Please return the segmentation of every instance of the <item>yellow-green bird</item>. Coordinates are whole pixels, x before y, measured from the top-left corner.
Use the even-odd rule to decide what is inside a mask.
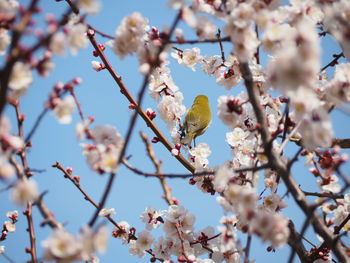
[[[180,142],[184,145],[192,146],[191,145],[192,140],[194,140],[194,147],[195,145],[195,138],[204,133],[209,126],[211,122],[211,112],[208,97],[204,95],[198,95],[195,99],[192,106],[187,113],[183,124],[182,131],[186,131],[186,135],[182,138]]]

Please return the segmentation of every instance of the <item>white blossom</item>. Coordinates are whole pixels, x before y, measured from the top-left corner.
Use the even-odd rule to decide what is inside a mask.
[[[72,121],[72,117],[71,115],[75,109],[76,107],[75,101],[73,97],[69,95],[62,99],[58,99],[53,111],[59,123],[64,124],[68,124]]]
[[[64,259],[68,261],[77,260],[79,253],[81,249],[81,243],[76,241],[78,240],[70,233],[65,231],[64,229],[59,228],[54,230],[48,238],[41,243],[44,249],[44,258],[47,260],[53,260],[58,259],[62,260]]]
[[[17,204],[17,205],[22,206],[26,205],[28,201],[32,201],[36,199],[39,195],[38,188],[36,182],[32,179],[28,179],[25,177],[21,177],[23,178],[19,179],[12,190],[11,195],[12,200]]]
[[[68,30],[67,37],[67,42],[72,54],[77,55],[79,49],[81,49],[87,47],[88,43],[88,39],[86,35],[87,27],[87,25],[80,23],[76,24],[74,24],[69,26],[67,32]]]
[[[99,0],[78,0],[77,3],[78,8],[83,10],[86,13],[92,15],[90,14],[95,14],[99,12],[101,3],[100,5],[100,3]]]
[[[15,0],[0,0],[0,15],[1,19],[8,20],[10,20],[14,18],[20,6],[20,4]]]
[[[123,19],[120,26],[117,29],[115,35],[115,39],[110,42],[112,49],[122,60],[126,55],[130,55],[137,52],[141,48],[143,48],[144,42],[145,36],[146,38],[146,33],[149,28],[148,24],[148,20],[139,13],[135,12],[128,16]]]
[[[147,230],[141,231],[143,232],[138,233],[137,237],[136,246],[138,246],[138,248],[142,250],[146,250],[150,248],[153,243],[154,239],[151,235]]]
[[[99,215],[99,216],[103,217],[112,216],[116,214],[115,208],[104,208],[100,210]]]
[[[159,117],[166,123],[169,129],[171,129],[178,124],[181,119],[181,116],[185,113],[186,109],[182,102],[183,102],[183,95],[181,92],[177,92],[172,96],[163,96],[161,100],[158,105],[157,109],[159,113]]]
[[[58,32],[54,34],[53,33],[49,46],[50,51],[51,51],[55,54],[59,55],[63,55],[65,52],[67,45],[67,40],[66,35],[62,32]]]
[[[172,54],[173,57],[176,58],[179,64],[182,65],[186,66],[190,68],[194,71],[195,71],[195,67],[197,63],[198,64],[201,59],[200,53],[200,49],[196,47],[195,48],[189,49],[184,50],[183,52],[173,53]]]
[[[196,169],[201,169],[207,166],[209,162],[208,159],[208,158],[211,153],[211,151],[208,144],[204,143],[201,143],[197,145],[197,146],[190,149],[189,150],[189,159],[192,160],[193,164]]]
[[[140,219],[146,224],[146,228],[147,230],[151,230],[159,227],[161,223],[162,219],[160,218],[164,215],[164,211],[158,211],[154,208],[150,206],[147,206],[144,212],[141,214]]]
[[[10,43],[11,42],[11,38],[9,34],[8,35],[8,30],[2,28],[1,30],[0,28],[0,55],[4,55],[8,46]]]
[[[19,96],[24,95],[26,91],[31,84],[33,80],[31,71],[30,66],[29,64],[21,62],[16,62],[13,67],[11,75],[9,82],[9,88],[13,91],[15,96]]]

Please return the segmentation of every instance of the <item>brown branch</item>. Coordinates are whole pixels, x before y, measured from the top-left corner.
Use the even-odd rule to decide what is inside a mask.
[[[39,211],[44,219],[44,220],[41,224],[41,226],[48,225],[52,228],[61,228],[62,226],[62,224],[58,222],[55,218],[52,213],[44,203],[42,200],[42,197],[41,197],[32,204],[37,206]]]
[[[27,254],[28,253],[31,255],[32,263],[38,263],[37,255],[36,250],[36,239],[34,229],[32,214],[32,204],[31,202],[27,202],[27,210],[22,213],[26,216],[28,224],[28,228],[27,231],[29,232],[30,244],[31,248],[29,249],[27,249]]]
[[[184,179],[188,178],[204,176],[211,175],[215,174],[216,171],[202,171],[204,172],[200,172],[191,174],[187,173],[181,174],[170,173],[168,174],[162,174],[162,177],[163,176],[170,179],[175,178],[179,178]],[[136,168],[131,165],[124,159],[122,163],[130,170],[139,175],[146,177],[158,177],[159,175],[160,174],[154,173],[148,173]],[[255,172],[263,169],[270,168],[270,165],[266,164],[263,165],[255,167],[249,167],[237,169],[234,170],[235,173],[248,172],[250,171]]]
[[[344,199],[344,195],[342,194],[337,194],[329,192],[330,193],[325,192],[321,193],[315,192],[311,192],[303,191],[304,195],[307,196],[314,196],[323,198],[327,198],[335,200],[336,199]]]
[[[56,162],[52,167],[56,168],[61,171],[63,172],[65,178],[69,179],[75,186],[83,195],[85,200],[86,200],[92,204],[95,208],[99,208],[99,205],[93,201],[93,200],[84,190],[80,185],[80,183],[72,177],[70,173],[68,173],[66,169],[57,161]]]
[[[104,206],[106,202],[108,196],[111,190],[116,173],[110,173],[108,183],[107,181],[106,187],[103,193],[101,200],[98,205],[94,206],[98,209],[96,209],[94,214],[89,222],[89,226],[92,228],[96,221],[98,217],[99,213]]]
[[[288,166],[273,149],[271,146],[271,137],[269,133],[265,115],[259,100],[259,96],[258,91],[254,88],[252,75],[247,63],[241,63],[240,66],[242,75],[245,81],[245,85],[248,93],[249,99],[251,103],[259,125],[259,131],[261,135],[264,149],[268,158],[268,162],[271,166],[283,180],[288,190],[291,194],[298,205],[310,220],[314,229],[324,240],[327,247],[331,248],[338,259],[342,262],[346,262],[347,260],[346,252],[339,242],[335,242],[333,234],[319,217],[316,211],[309,204],[304,194],[300,189],[293,177]]]
[[[244,263],[248,263],[250,262],[249,260],[249,256],[251,244],[252,238],[251,234],[248,234],[247,239],[247,241],[246,246],[244,250],[245,254]]]
[[[97,29],[89,24],[87,26],[91,29],[93,30],[98,34],[103,37],[110,39],[114,39],[115,37],[109,34],[103,32]]]
[[[164,198],[168,204],[169,205],[171,205],[175,203],[171,193],[171,189],[167,184],[161,168],[161,161],[158,160],[152,147],[148,140],[148,136],[144,132],[140,132],[140,135],[146,147],[146,151],[148,156],[152,162],[155,167],[157,175],[163,190],[164,194]]]
[[[350,214],[348,214],[348,215],[342,222],[339,226],[336,226],[333,233],[336,235],[338,235],[343,227],[347,224],[350,219]]]
[[[180,229],[180,225],[179,223],[175,223],[175,227],[177,231],[178,236],[181,244],[182,253],[188,263],[188,260],[189,262],[187,252],[185,247],[185,243],[183,238],[182,233]]]
[[[260,45],[258,45],[257,48],[256,53],[254,55],[257,64],[260,64]],[[255,24],[255,30],[257,38],[258,40],[259,38],[259,31],[258,26],[259,25]]]
[[[332,146],[333,148],[336,144],[337,145],[341,148],[350,148],[350,139],[348,138],[344,139],[334,138],[333,141]]]
[[[342,52],[338,54],[334,54],[333,57],[335,58],[326,65],[322,68],[321,68],[320,72],[324,71],[325,70],[329,67],[331,67],[335,66],[338,62],[338,61],[341,57],[345,57],[344,56],[343,52]]]
[[[73,98],[77,107],[79,114],[80,117],[83,123],[85,121],[85,117],[83,112],[82,109],[81,105],[76,95],[75,91],[75,87],[73,87],[73,88],[69,90],[69,91]]]
[[[214,39],[196,40],[186,40],[174,41],[170,40],[169,43],[174,44],[193,44],[210,43],[216,43],[220,41],[216,38]],[[221,38],[221,42],[231,42],[230,37],[223,37],[225,38]]]
[[[221,30],[219,29],[218,28],[218,33],[216,35],[220,46],[220,50],[221,54],[222,63],[225,63],[225,57],[224,50],[222,42],[221,34]]]
[[[73,12],[78,15],[79,15],[80,11],[79,13],[79,9],[76,5],[76,3],[70,0],[65,0],[70,7]]]
[[[71,174],[67,172],[67,170],[57,161],[56,160],[56,164],[52,165],[52,167],[56,168],[62,172],[63,172],[65,178],[66,178],[73,183],[76,188],[83,194],[85,200],[86,200],[96,208],[100,210],[103,208],[92,199],[81,186],[79,182],[73,178]],[[107,220],[109,221],[120,230],[123,230],[123,228],[118,225],[110,216],[106,216]]]
[[[288,227],[290,231],[290,234],[288,239],[288,243],[292,249],[294,253],[293,253],[291,254],[289,262],[293,262],[293,256],[295,252],[296,253],[301,261],[301,262],[306,263],[312,263],[313,261],[310,257],[310,256],[306,249],[301,241],[302,236],[299,234],[295,228],[294,223],[290,220],[289,219]]]

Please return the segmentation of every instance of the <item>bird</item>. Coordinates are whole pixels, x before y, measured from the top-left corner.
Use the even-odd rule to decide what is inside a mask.
[[[183,138],[180,140],[181,144],[191,147],[192,139],[194,142],[194,147],[196,147],[195,138],[203,134],[209,126],[212,118],[209,104],[209,100],[207,96],[203,95],[198,95],[195,99],[191,107],[186,114],[185,119],[183,125],[181,129]]]

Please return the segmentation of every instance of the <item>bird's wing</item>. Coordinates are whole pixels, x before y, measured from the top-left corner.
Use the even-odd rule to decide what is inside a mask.
[[[189,113],[186,117],[185,121],[186,125],[186,132],[188,133],[192,133],[197,132],[200,128],[199,129],[199,125],[201,121],[201,119],[199,117],[194,115],[193,113],[189,112]]]

